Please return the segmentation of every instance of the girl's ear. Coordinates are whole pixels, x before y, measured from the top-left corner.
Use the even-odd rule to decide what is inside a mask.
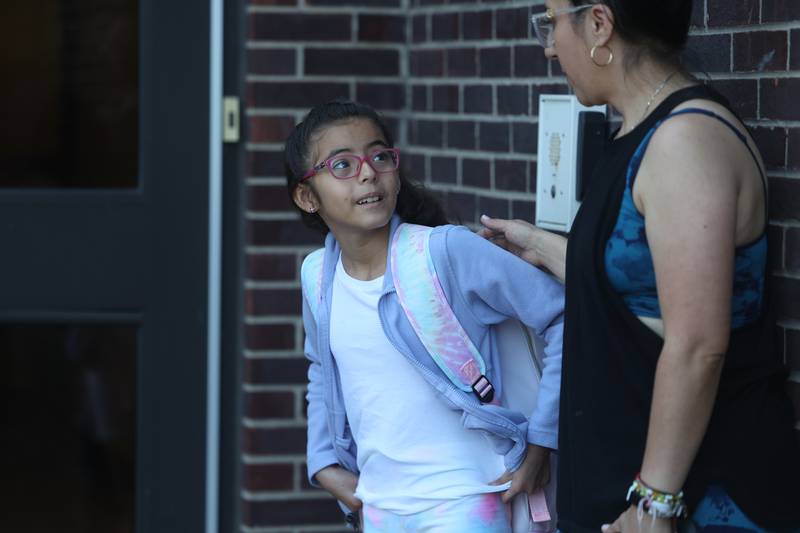
[[[317,196],[308,184],[302,183],[295,188],[292,195],[293,200],[297,207],[308,213],[315,213],[319,207],[319,202]]]

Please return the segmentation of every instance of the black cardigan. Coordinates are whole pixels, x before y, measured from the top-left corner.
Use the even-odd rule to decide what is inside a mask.
[[[566,303],[560,415],[558,494],[559,529],[566,532],[591,531],[598,533],[601,524],[613,522],[626,508],[625,495],[643,460],[656,365],[664,341],[636,318],[608,282],[604,261],[606,244],[618,217],[628,162],[648,130],[680,103],[697,98],[712,100],[731,108],[723,97],[706,86],[694,86],[673,93],[629,134],[610,142],[604,155],[596,167],[582,205],[574,222],[567,247],[566,270]],[[800,453],[794,433],[792,408],[785,390],[786,370],[773,345],[774,323],[766,305],[759,321],[732,331],[710,425],[684,487],[690,514],[709,484],[720,484],[751,519],[772,530],[800,526]]]

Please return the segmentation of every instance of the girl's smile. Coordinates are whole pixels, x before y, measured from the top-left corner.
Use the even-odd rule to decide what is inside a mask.
[[[379,203],[383,201],[383,194],[378,192],[372,193],[367,193],[357,200],[357,205],[362,206],[368,208],[373,208]]]

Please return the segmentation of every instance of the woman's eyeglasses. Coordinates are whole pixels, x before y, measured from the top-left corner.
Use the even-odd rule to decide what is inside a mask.
[[[549,8],[543,13],[531,17],[531,23],[535,34],[539,42],[545,49],[554,46],[554,38],[553,34],[555,18],[560,15],[575,13],[587,8],[592,7],[592,3],[575,7],[556,10]]]
[[[362,167],[362,163],[366,162],[376,173],[386,173],[394,171],[399,168],[400,151],[395,148],[380,148],[363,157],[354,154],[346,153],[338,154],[327,159],[307,172],[300,181],[301,183],[309,179],[326,167],[334,178],[341,179],[347,179],[359,175]]]

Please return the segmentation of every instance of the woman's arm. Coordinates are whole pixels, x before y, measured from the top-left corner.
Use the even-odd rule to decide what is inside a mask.
[[[478,233],[535,266],[543,268],[549,271],[563,283],[565,278],[565,268],[567,239],[560,235],[542,229],[522,220],[510,220],[490,218],[486,215],[481,215],[481,223],[485,226]]]
[[[664,344],[657,365],[646,447],[640,477],[649,485],[661,491],[673,493],[680,491],[705,434],[715,400],[729,337],[739,186],[736,154],[730,141],[737,142],[723,127],[704,117],[690,115],[671,119],[657,131],[643,162],[633,195],[645,216],[646,232],[655,267],[658,295],[664,326]],[[635,526],[635,512],[630,508],[611,529],[624,530]]]
[[[657,368],[647,445],[642,470],[642,478],[656,488],[671,492],[680,490],[704,435],[715,399],[729,338],[739,189],[734,158],[731,153],[731,142],[739,142],[722,126],[704,116],[675,117],[663,125],[654,138],[651,161],[642,161],[646,177],[638,191],[645,217],[647,235],[655,267],[658,294],[664,325],[664,344]],[[684,154],[680,158],[670,157],[674,153]]]

